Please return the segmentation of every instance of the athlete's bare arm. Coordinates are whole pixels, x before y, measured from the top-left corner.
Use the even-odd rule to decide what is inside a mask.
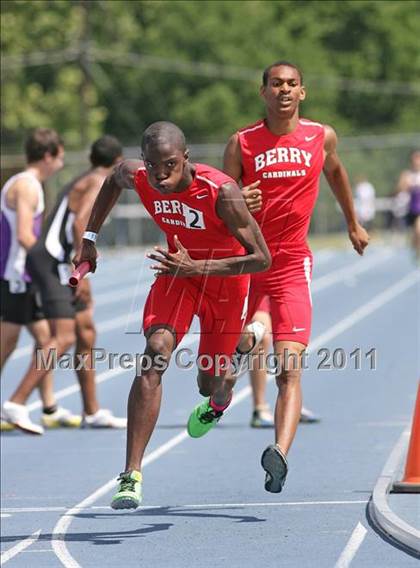
[[[362,255],[369,241],[369,236],[365,229],[358,223],[356,215],[350,183],[346,170],[337,153],[337,137],[335,131],[329,126],[325,125],[324,158],[324,165],[323,170],[329,184],[343,212],[347,222],[349,237],[355,250]]]
[[[237,181],[239,181],[242,175],[242,163],[240,145],[239,141],[239,137],[236,132],[229,140],[227,144],[224,152],[223,163],[223,171],[228,175]]]
[[[396,188],[397,192],[405,192],[409,191],[410,187],[410,172],[409,170],[405,170],[400,173]]]
[[[13,207],[16,211],[17,219],[17,239],[20,245],[24,247],[27,251],[33,246],[34,246],[37,240],[33,232],[33,216],[38,204],[38,192],[36,187],[28,180],[21,179],[17,181],[15,185],[11,190],[13,190]]]
[[[216,210],[218,215],[224,222],[233,236],[242,244],[248,253],[248,257],[246,256],[241,259],[235,258],[222,260],[232,269],[231,274],[237,274],[245,272],[249,273],[267,270],[271,265],[271,255],[258,225],[249,212],[241,191],[237,185],[229,183],[221,186],[216,204]],[[229,270],[227,265],[224,269]]]
[[[223,164],[223,171],[239,183],[242,175],[242,165],[241,152],[238,134],[236,132],[229,140],[225,148]],[[262,192],[257,188],[260,184],[260,180],[259,180],[247,186],[242,187],[242,192],[249,210],[252,213],[259,211],[262,206]]]
[[[104,175],[101,175],[99,172],[93,171],[84,176],[84,178],[80,179],[76,186],[69,196],[69,206],[71,210],[75,215],[73,227],[74,247],[76,251],[82,245],[82,235],[88,223],[91,211],[104,181]]]
[[[141,160],[126,160],[119,163],[105,180],[94,202],[86,228],[87,231],[98,233],[106,218],[118,199],[123,189],[134,189],[134,174],[143,163]],[[83,239],[82,247],[79,254],[73,259],[73,263],[77,266],[84,261],[89,261],[93,273],[96,269],[96,265],[97,253],[95,245],[92,241]]]
[[[82,237],[85,229],[94,203],[104,181],[105,176],[94,170],[90,170],[76,180],[69,194],[69,200],[68,205],[70,209],[75,215],[73,225],[73,246],[74,250],[78,251],[82,244]],[[92,293],[90,283],[88,279],[82,279],[76,289],[75,296],[89,307],[93,305]]]
[[[176,253],[171,253],[159,247],[155,247],[157,253],[153,253],[147,256],[161,264],[150,267],[159,274],[169,274],[180,277],[203,275],[212,275],[227,276],[258,272],[266,270],[271,266],[271,257],[264,239],[257,224],[248,211],[240,189],[236,184],[227,183],[220,186],[216,206],[216,212],[228,228],[230,232],[244,247],[248,254],[242,256],[230,257],[222,259],[202,260],[193,260],[178,238],[175,239],[175,244],[178,249]]]

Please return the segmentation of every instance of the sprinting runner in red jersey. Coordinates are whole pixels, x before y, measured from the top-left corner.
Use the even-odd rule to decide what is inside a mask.
[[[193,316],[198,315],[201,325],[199,355],[207,357],[206,370],[199,368],[198,379],[200,393],[208,398],[194,409],[188,421],[188,432],[193,437],[200,437],[214,426],[230,403],[234,381],[231,373],[217,365],[217,360],[229,362],[238,342],[246,316],[250,273],[266,270],[271,264],[270,254],[257,224],[250,214],[237,184],[225,174],[207,165],[190,163],[183,133],[173,123],[159,122],[151,125],[144,133],[142,141],[143,161],[125,161],[107,178],[95,202],[76,264],[86,261],[96,268],[96,235],[124,187],[134,189],[150,214],[167,236],[168,251],[156,246],[156,253],[148,255],[157,263],[152,267],[156,272],[157,278],[151,289],[144,309],[143,326],[147,342],[145,352],[152,364],[144,367],[134,380],[128,402],[127,455],[125,470],[119,477],[120,486],[110,505],[115,509],[136,508],[141,500],[141,461],[158,416],[162,394],[161,379],[172,353],[190,327]]]
[[[368,242],[368,234],[357,221],[351,189],[346,171],[337,154],[337,137],[332,127],[299,117],[299,105],[306,95],[300,70],[292,64],[280,61],[269,66],[264,72],[260,93],[266,108],[266,118],[242,129],[232,136],[227,145],[224,158],[224,171],[246,186],[247,203],[260,226],[272,256],[272,265],[269,271],[252,277],[248,318],[252,317],[263,296],[269,296],[274,350],[281,364],[277,371],[278,395],[275,412],[275,444],[267,447],[262,456],[262,465],[266,472],[265,489],[271,492],[281,492],[287,473],[286,456],[294,438],[302,407],[300,357],[309,342],[312,310],[310,287],[312,271],[312,255],[306,241],[311,217],[318,193],[320,175],[323,171],[345,215],[350,239],[356,251],[361,255]]]

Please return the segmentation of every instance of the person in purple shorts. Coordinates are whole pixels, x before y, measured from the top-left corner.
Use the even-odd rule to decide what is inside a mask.
[[[75,290],[68,287],[68,280],[71,270],[71,257],[73,248],[77,250],[93,202],[104,180],[115,164],[122,159],[122,147],[119,141],[112,136],[104,135],[91,145],[89,168],[66,184],[58,197],[55,205],[45,222],[41,233],[26,255],[26,267],[39,294],[44,317],[49,331],[48,338],[37,353],[46,362],[49,354],[55,350],[58,358],[75,344],[75,354],[85,363],[77,367],[76,371],[82,396],[83,416],[75,416],[73,425],[85,428],[126,428],[126,418],[115,417],[110,410],[100,407],[97,397],[92,351],[94,347],[96,335],[93,317],[93,303],[88,279]],[[34,360],[11,396],[2,406],[2,417],[9,423],[31,434],[43,434],[44,428],[52,428],[69,424],[57,423],[55,414],[41,417],[42,426],[31,421],[26,403],[34,388],[39,385],[50,371],[51,362],[44,365]]]
[[[398,192],[405,192],[409,194],[408,219],[408,223],[413,229],[412,244],[415,255],[416,262],[420,264],[420,150],[414,150],[411,155],[411,165],[410,169],[402,171],[399,177],[397,188]]]
[[[0,364],[1,370],[16,347],[22,326],[26,327],[35,340],[35,349],[46,344],[50,335],[49,327],[46,321],[26,267],[27,252],[37,241],[41,233],[42,217],[44,210],[44,193],[42,184],[64,166],[64,148],[62,140],[55,130],[44,128],[38,128],[30,133],[25,144],[27,167],[7,180],[1,191],[0,231],[1,235],[0,276],[1,305],[0,312],[1,351]],[[68,426],[74,425],[75,417],[67,410],[56,406],[52,383],[52,374],[48,373],[40,385],[40,389],[44,413],[54,416]],[[24,430],[29,418],[27,412],[20,417],[19,423]],[[1,417],[1,430],[7,430],[13,427]]]

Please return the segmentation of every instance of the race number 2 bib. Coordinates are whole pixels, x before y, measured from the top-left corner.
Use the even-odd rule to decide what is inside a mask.
[[[202,211],[194,209],[190,207],[183,203],[183,212],[185,220],[186,227],[193,229],[205,229],[204,217]]]

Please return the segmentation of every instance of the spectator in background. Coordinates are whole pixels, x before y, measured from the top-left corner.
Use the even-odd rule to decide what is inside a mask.
[[[71,270],[70,263],[72,251],[79,248],[90,211],[102,184],[115,165],[122,159],[122,147],[119,141],[111,136],[104,136],[92,143],[90,155],[90,168],[69,182],[58,197],[55,207],[45,222],[43,230],[28,252],[27,259],[28,271],[40,293],[43,312],[50,332],[47,340],[41,345],[43,360],[47,362],[49,353],[56,349],[57,359],[75,343],[76,354],[81,356],[84,363],[77,371],[83,402],[83,420],[79,417],[77,424],[87,428],[126,428],[126,419],[113,416],[111,411],[100,407],[96,395],[95,374],[92,356],[96,334],[93,318],[93,304],[88,280],[84,280],[76,291],[67,285]],[[32,391],[49,372],[50,364],[38,367],[34,358],[30,367],[10,399],[3,404],[2,415],[9,423],[28,433],[40,435],[44,431],[43,426],[50,428],[62,425],[62,411],[54,405],[47,413],[44,407],[41,426],[31,421],[26,403]]]
[[[36,243],[41,233],[42,218],[44,211],[44,192],[42,184],[62,168],[64,164],[64,148],[63,141],[55,130],[46,128],[36,128],[28,136],[25,143],[26,166],[24,170],[9,178],[1,190],[0,232],[1,236],[0,281],[1,298],[0,321],[1,343],[0,370],[16,348],[22,327],[27,329],[35,341],[34,349],[43,347],[50,340],[50,330],[40,305],[31,277],[26,268],[27,253]],[[66,409],[57,406],[53,390],[52,375],[49,371],[39,385],[43,408],[43,416],[51,414],[65,426],[78,426],[79,418]],[[9,430],[14,427],[2,417],[0,421],[1,430]],[[24,420],[18,424],[24,430],[28,421]],[[31,361],[35,363],[35,350]]]
[[[360,223],[369,231],[372,229],[376,211],[375,200],[375,189],[372,183],[369,182],[366,176],[360,175],[356,180],[356,184],[354,189],[355,197],[355,204],[357,216]]]
[[[401,192],[396,189],[391,193],[391,218],[389,223],[389,227],[395,232],[401,232],[405,231],[407,224],[407,218],[410,198],[407,192]]]
[[[407,204],[407,224],[413,228],[412,239],[412,244],[415,255],[416,261],[420,263],[420,150],[416,150],[411,153],[410,160],[410,169],[404,170],[400,173],[399,179],[397,185],[397,197],[399,194],[401,200]]]

